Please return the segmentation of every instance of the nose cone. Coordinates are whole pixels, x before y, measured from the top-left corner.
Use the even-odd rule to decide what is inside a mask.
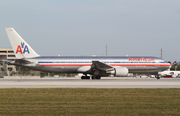
[[[169,69],[173,66],[169,63],[168,62],[169,68]]]
[[[171,67],[173,66],[169,66],[169,70]]]

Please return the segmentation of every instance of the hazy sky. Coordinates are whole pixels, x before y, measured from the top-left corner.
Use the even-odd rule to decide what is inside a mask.
[[[13,27],[38,54],[43,55],[66,55],[70,56],[93,55],[106,55],[105,48],[106,44],[108,44],[108,55],[119,56],[129,55],[142,56],[155,56],[160,57],[160,49],[163,48],[163,58],[168,61],[173,61],[175,60],[180,61],[180,55],[179,51],[180,47],[180,0],[0,0],[0,48],[11,47],[7,35],[5,31],[5,27]]]

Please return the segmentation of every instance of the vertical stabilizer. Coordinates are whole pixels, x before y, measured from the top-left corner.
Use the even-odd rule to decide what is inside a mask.
[[[14,52],[17,59],[27,58],[31,58],[41,56],[39,55],[28,45],[16,31],[12,28],[5,28],[6,31],[12,47]]]

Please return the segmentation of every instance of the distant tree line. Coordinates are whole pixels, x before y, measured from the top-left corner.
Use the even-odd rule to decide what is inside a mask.
[[[172,64],[169,60],[168,64],[169,63],[172,65],[170,69],[170,70],[174,71],[177,70],[175,71],[180,71],[180,62],[176,62],[175,60]]]

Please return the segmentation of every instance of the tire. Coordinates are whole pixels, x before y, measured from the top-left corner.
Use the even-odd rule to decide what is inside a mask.
[[[81,79],[85,79],[85,76],[82,76]]]
[[[90,77],[88,76],[82,76],[81,79],[90,79]]]
[[[86,79],[90,79],[90,76],[86,76]]]
[[[157,79],[160,79],[159,75],[158,77],[157,75]]]
[[[101,79],[101,77],[99,76],[92,76],[92,79]]]
[[[95,79],[95,76],[90,77],[93,79]]]
[[[101,79],[100,75],[99,77],[98,75],[96,79]]]

